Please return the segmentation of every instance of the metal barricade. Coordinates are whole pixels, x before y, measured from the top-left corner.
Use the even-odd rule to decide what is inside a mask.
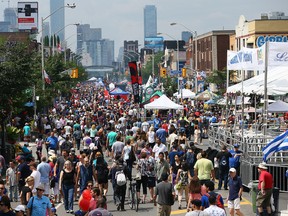
[[[209,145],[213,148],[220,150],[222,145],[224,144],[228,146],[232,149],[234,144],[239,144],[240,148],[243,152],[243,156],[241,157],[241,161],[240,174],[244,185],[247,186],[252,181],[258,179],[258,172],[257,165],[263,161],[263,154],[262,149],[272,140],[281,133],[280,131],[270,130],[268,134],[264,138],[264,135],[256,129],[262,127],[255,125],[255,130],[246,130],[246,129],[242,131],[240,125],[223,125],[219,124],[217,125],[213,125],[209,127],[208,136],[209,134]],[[269,172],[273,175],[274,179],[274,187],[280,188],[280,191],[288,191],[287,180],[285,173],[288,168],[288,152],[277,152],[268,160],[267,164]]]

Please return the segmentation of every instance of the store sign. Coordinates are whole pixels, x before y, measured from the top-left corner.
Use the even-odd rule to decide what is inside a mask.
[[[264,43],[268,41],[273,42],[288,42],[288,36],[259,36],[256,41],[257,48],[258,47],[262,47],[260,46],[264,45]]]
[[[23,30],[34,30],[38,29],[38,2],[18,2],[18,27],[20,31]]]

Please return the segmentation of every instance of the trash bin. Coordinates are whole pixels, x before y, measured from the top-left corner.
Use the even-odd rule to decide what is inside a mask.
[[[254,180],[253,182],[252,180],[251,194],[252,202],[253,212],[256,213],[257,213],[256,200],[258,192],[258,185],[259,181],[258,180]]]

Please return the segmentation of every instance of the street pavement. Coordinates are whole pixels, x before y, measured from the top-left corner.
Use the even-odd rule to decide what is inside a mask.
[[[109,181],[109,187],[107,197],[107,203],[108,209],[114,216],[143,215],[156,215],[157,209],[153,203],[139,204],[139,211],[136,213],[134,209],[132,210],[130,209],[126,201],[125,206],[126,211],[117,211],[116,207],[113,202],[113,192],[112,185]],[[241,207],[241,211],[245,216],[256,215],[253,212],[250,193],[244,192],[242,196]],[[173,204],[171,215],[185,215],[187,211],[186,212],[185,204],[184,206],[185,200],[183,196],[182,204],[182,208],[185,208],[185,209],[178,210],[178,201],[175,201],[174,206]],[[287,205],[288,195],[285,193],[280,193],[279,205],[279,209],[282,210],[287,209]],[[70,214],[66,213],[62,202],[61,204],[56,205],[57,215],[72,215]],[[221,194],[225,201],[228,195],[228,190],[219,190],[221,191],[214,190]],[[205,150],[208,146],[208,142],[206,139],[203,144],[203,145],[196,146]],[[79,209],[77,202],[74,202],[74,211]],[[20,204],[19,202],[13,202],[12,205],[13,208]],[[227,203],[225,203],[225,207],[227,215],[229,215],[229,211],[227,207]],[[34,150],[32,151],[35,152],[35,145],[30,143],[30,147]],[[147,199],[148,200],[150,199],[148,190]],[[217,180],[216,184],[215,188],[217,188]],[[44,154],[47,151],[43,151]]]

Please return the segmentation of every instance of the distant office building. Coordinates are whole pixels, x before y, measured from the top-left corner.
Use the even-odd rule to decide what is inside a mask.
[[[144,9],[144,38],[149,37],[153,37],[157,36],[157,10],[155,6],[153,5],[146,5]]]
[[[129,61],[138,61],[140,53],[139,55],[138,52],[138,40],[134,41],[126,41],[125,39],[124,44],[124,60],[125,64],[123,65],[127,66]]]
[[[52,15],[51,15],[50,19],[51,27],[51,33],[52,35],[57,32],[61,29],[65,27],[65,7],[64,9],[65,4],[65,0],[50,0],[50,14],[51,14],[57,10],[58,10],[57,12]],[[64,29],[58,33],[56,34],[60,37],[60,41],[63,41],[65,38],[65,31]],[[62,6],[63,8],[59,10]]]
[[[4,22],[8,22],[10,23],[8,31],[10,32],[14,32],[17,31],[17,9],[15,8],[6,8],[4,11]]]
[[[44,22],[43,25],[43,33],[44,37],[47,36],[51,37],[50,36],[50,23],[48,22]]]
[[[9,32],[9,30],[10,22],[8,22],[0,21],[0,32]]]
[[[90,24],[85,24],[77,26],[77,49],[76,53],[81,54],[85,49],[85,55],[89,55],[89,59],[91,59],[90,63],[94,66],[112,66],[113,62],[115,61],[114,58],[114,41],[112,41],[108,39],[102,39],[102,29],[100,28],[90,28]],[[86,64],[85,64],[85,66],[90,66]]]
[[[187,43],[192,36],[192,33],[188,31],[182,31],[182,40],[183,40]]]

